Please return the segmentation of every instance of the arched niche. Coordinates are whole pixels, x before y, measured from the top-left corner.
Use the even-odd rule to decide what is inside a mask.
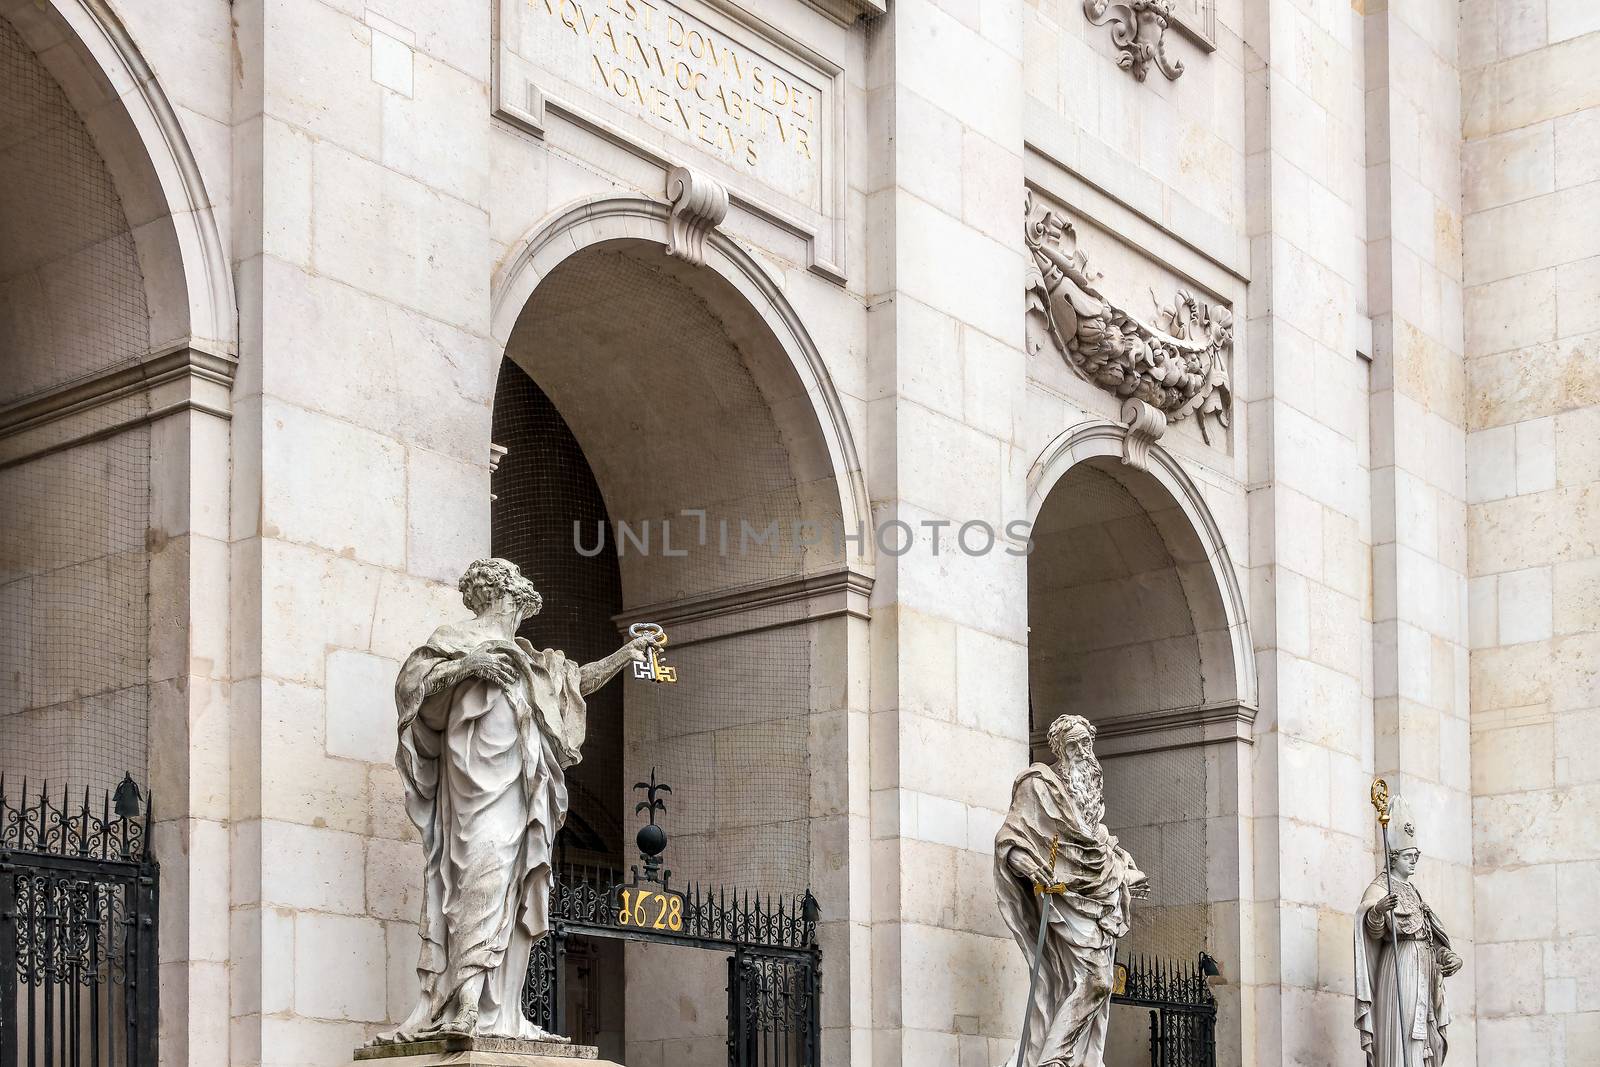
[[[797,482],[833,499],[817,504],[842,517],[847,529],[870,528],[870,506],[853,434],[820,353],[783,293],[751,255],[720,231],[712,230],[706,238],[703,268],[660,255],[670,242],[668,206],[642,197],[602,197],[583,200],[558,212],[523,239],[495,276],[491,308],[491,330],[498,344],[506,346],[536,288],[559,264],[583,251],[612,245],[648,249],[657,269],[693,290],[719,320],[730,341],[747,357],[789,449]],[[869,537],[846,546],[851,570],[870,573],[873,546]]]
[[[1027,480],[1033,549],[1028,559],[1030,726],[1035,760],[1051,760],[1043,734],[1058,714],[1081,714],[1093,722],[1104,779],[1107,825],[1152,879],[1153,895],[1134,908],[1133,928],[1118,951],[1191,964],[1202,950],[1222,961],[1226,973],[1240,974],[1245,867],[1250,851],[1247,830],[1249,758],[1256,689],[1248,627],[1233,561],[1200,490],[1169,452],[1153,445],[1144,467],[1124,462],[1125,426],[1093,421],[1064,432],[1040,455]],[[1109,1067],[1131,1067],[1143,1052],[1146,1021],[1140,1012],[1120,1008],[1113,1013]],[[1243,1033],[1236,986],[1219,988],[1219,1046],[1237,1049]]]
[[[230,268],[198,162],[170,101],[123,25],[104,0],[0,0],[14,78],[29,85],[35,112],[13,97],[8,161],[23,164],[3,204],[6,251],[17,255],[16,233],[37,245],[21,248],[3,332],[29,347],[1,343],[0,425],[0,543],[7,545],[0,591],[0,628],[26,655],[36,691],[68,713],[24,738],[0,737],[0,751],[43,753],[63,775],[95,792],[115,786],[125,769],[152,795],[150,848],[161,864],[161,894],[189,905],[168,910],[161,922],[162,1040],[226,1048],[227,1014],[200,1009],[227,997],[227,971],[196,932],[227,927],[227,903],[189,888],[228,884],[230,856],[226,740],[201,725],[229,720],[227,628],[192,624],[228,618],[228,482],[230,393],[237,353],[237,315]],[[88,204],[81,228],[42,226],[33,210],[47,202],[65,218]],[[23,140],[57,136],[70,152],[14,151]],[[33,294],[45,294],[55,321],[41,325]],[[41,633],[56,645],[56,655],[43,654]],[[104,673],[115,666],[117,690],[109,690]],[[7,714],[7,729],[19,727],[24,716]],[[12,625],[24,613],[31,633]],[[26,361],[29,374],[7,374]]]
[[[590,615],[609,609],[612,641],[634,620],[663,623],[681,682],[665,687],[625,679],[621,686],[620,791],[611,810],[585,818],[587,863],[618,820],[623,824],[622,864],[632,863],[636,818],[628,786],[656,771],[674,787],[664,818],[675,885],[694,880],[796,897],[809,886],[824,903],[823,948],[843,968],[849,913],[846,846],[848,731],[842,730],[852,655],[860,656],[870,583],[870,540],[855,535],[869,520],[860,467],[843,409],[810,336],[767,273],[730,238],[708,234],[703,265],[667,255],[669,208],[641,197],[586,201],[557,213],[520,244],[496,279],[491,328],[505,350],[495,415],[496,435],[513,429],[504,405],[513,400],[546,423],[517,435],[562,472],[560,493],[581,498],[575,510],[613,523],[605,548],[616,555],[614,593],[600,568],[592,584]],[[624,989],[595,989],[597,1000],[625,1006],[600,1024],[601,1042],[627,1032],[616,1058],[650,1060],[659,1041],[724,1049],[726,959],[715,953],[630,945],[623,954],[595,945],[588,974],[626,972]],[[517,469],[509,452],[494,477],[496,545],[518,522],[502,510],[514,491],[525,496],[531,522],[535,495],[503,479]],[[522,541],[569,553],[558,529]],[[648,549],[617,537],[618,522],[648,538]],[[694,990],[692,1011],[661,991]],[[776,527],[775,544],[743,539]],[[848,989],[829,990],[844,1017]],[[582,548],[599,544],[585,528]],[[844,1041],[841,1025],[824,1042]],[[596,620],[574,619],[573,633]]]
[[[1214,701],[1232,700],[1252,708],[1257,700],[1257,682],[1243,596],[1235,568],[1215,520],[1197,485],[1172,455],[1158,445],[1151,447],[1144,470],[1122,463],[1126,426],[1096,420],[1067,430],[1049,443],[1031,468],[1027,479],[1028,509],[1035,537],[1051,532],[1045,509],[1055,487],[1080,464],[1091,464],[1093,469],[1111,479],[1147,516],[1180,569],[1183,591],[1195,615],[1196,630],[1225,635],[1225,640],[1213,637],[1202,650]]]
[[[89,130],[114,181],[136,242],[147,292],[152,353],[185,346],[216,355],[231,356],[237,353],[237,310],[230,269],[208,191],[189,141],[167,96],[122,23],[105,0],[0,0],[0,14],[9,20],[58,83]]]

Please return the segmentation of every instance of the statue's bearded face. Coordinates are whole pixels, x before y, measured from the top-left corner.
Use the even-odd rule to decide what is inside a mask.
[[[1102,821],[1104,810],[1103,776],[1101,766],[1093,750],[1091,738],[1086,736],[1072,736],[1062,739],[1053,749],[1065,773],[1069,790],[1088,818],[1095,823]]]

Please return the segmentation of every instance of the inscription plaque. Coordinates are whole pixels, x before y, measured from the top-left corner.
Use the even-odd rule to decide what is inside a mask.
[[[813,267],[835,274],[842,233],[841,71],[819,56],[752,19],[704,0],[498,0],[495,85],[497,114],[544,136],[551,111],[661,164],[678,163],[688,154],[727,185],[734,201],[805,237],[812,245]]]

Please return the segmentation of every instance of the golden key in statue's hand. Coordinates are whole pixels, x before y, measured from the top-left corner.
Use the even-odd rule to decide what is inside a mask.
[[[648,643],[643,650],[643,656],[632,663],[633,676],[638,679],[670,684],[678,682],[676,668],[667,664],[660,651],[668,641],[663,627],[654,623],[636,623],[629,626],[629,637],[647,639]]]

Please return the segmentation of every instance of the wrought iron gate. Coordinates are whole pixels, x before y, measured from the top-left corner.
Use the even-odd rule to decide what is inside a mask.
[[[610,938],[677,945],[728,953],[728,1038],[730,1067],[820,1067],[820,949],[816,941],[817,904],[810,894],[799,900],[763,898],[693,885],[682,893],[669,887],[670,877],[656,881],[635,871],[631,881],[618,881],[609,869],[567,869],[559,873],[552,888],[550,930],[534,947],[525,994],[524,1013],[539,1026],[556,1033],[570,1033],[563,988],[566,954],[572,937]],[[641,906],[645,910],[643,926],[633,919]]]
[[[75,812],[64,794],[57,803],[43,791],[30,800],[26,784],[14,805],[0,780],[0,1067],[152,1067],[156,1066],[158,865],[148,856],[149,810],[141,819],[139,790],[127,776],[114,794],[103,796],[97,815],[86,792]]]
[[[728,953],[728,1060],[730,1067],[820,1067],[820,949],[816,937],[819,905],[808,890],[802,898],[765,897],[693,884],[681,891],[671,887],[671,872],[662,869],[667,836],[655,823],[655,812],[665,807],[655,794],[671,790],[655,784],[653,772],[648,801],[639,805],[652,819],[638,834],[643,870],[635,865],[627,882],[614,869],[568,866],[558,871],[552,883],[549,931],[533,948],[524,995],[523,1013],[541,1028],[564,1035],[571,1033],[564,990],[566,956],[573,937],[607,938],[674,945]]]
[[[1152,1067],[1215,1067],[1217,1006],[1201,966],[1210,958],[1202,954],[1200,963],[1160,961],[1139,955],[1118,966],[1117,985],[1112,1002],[1148,1010],[1150,1061]]]
[[[728,961],[728,979],[730,1032],[729,1049],[730,1067],[810,1067],[818,1062],[817,1047],[820,1037],[817,1027],[818,969],[808,956],[787,956],[740,947]]]

